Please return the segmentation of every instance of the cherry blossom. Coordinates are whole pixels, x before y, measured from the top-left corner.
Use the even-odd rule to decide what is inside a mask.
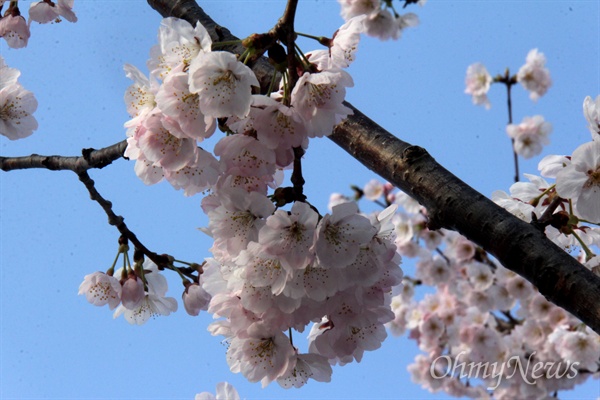
[[[125,280],[121,282],[122,286],[122,292],[121,297],[122,307],[129,309],[134,309],[138,307],[141,303],[144,297],[144,282],[135,273],[131,272],[127,276]]]
[[[188,137],[200,141],[211,136],[217,127],[214,118],[204,116],[200,111],[198,95],[190,93],[188,82],[188,74],[183,71],[183,64],[179,64],[167,76],[156,94],[156,104],[163,114],[174,119],[177,123],[183,133]]]
[[[191,63],[189,70],[189,78],[190,92],[198,94],[201,111],[206,115],[217,118],[234,116],[243,117],[249,113],[252,98],[251,86],[260,87],[259,82],[250,68],[238,61],[233,54],[225,52],[211,52],[207,53],[201,52]]]
[[[204,27],[198,22],[194,28],[189,22],[182,19],[171,17],[162,19],[158,34],[159,44],[151,49],[151,58],[148,62],[148,67],[153,74],[163,79],[175,68],[181,64],[184,70],[188,68],[193,59],[197,57],[200,52],[210,52],[212,42],[208,33]]]
[[[23,17],[19,14],[18,9],[12,8],[12,12],[10,8],[7,12],[11,11],[10,13],[0,18],[0,37],[3,37],[6,41],[9,47],[14,48],[21,48],[26,47],[30,36],[29,26]]]
[[[121,301],[121,297],[122,287],[120,282],[115,278],[102,272],[95,272],[85,276],[84,279],[79,288],[79,295],[85,294],[88,301],[92,304],[98,306],[103,306],[107,304],[111,310],[115,309]]]
[[[146,117],[156,106],[155,96],[159,88],[159,84],[157,80],[151,73],[148,79],[139,69],[134,66],[129,64],[125,64],[124,69],[128,78],[135,82],[125,91],[124,99],[128,112],[133,119],[124,125],[128,127],[134,126]]]
[[[483,64],[479,63],[475,63],[468,67],[465,82],[466,86],[465,93],[472,95],[473,104],[478,105],[484,105],[488,110],[491,106],[487,94],[493,81],[491,76]]]
[[[292,106],[298,109],[299,113],[306,122],[309,137],[319,137],[331,135],[334,126],[342,120],[348,115],[352,113],[352,110],[342,104],[346,93],[345,88],[354,86],[352,79],[348,73],[340,69],[332,69],[318,73],[304,73],[298,81],[292,92]]]
[[[558,194],[562,197],[574,200],[578,216],[591,222],[600,223],[600,142],[594,141],[582,145],[575,150],[571,158],[571,164],[566,167],[557,174],[556,181],[556,189]]]
[[[208,392],[203,392],[195,395],[195,400],[240,400],[239,394],[233,386],[227,382],[221,382],[216,384],[216,395],[212,395],[212,394]]]
[[[531,117],[525,117],[521,123],[517,125],[513,124],[509,124],[506,128],[507,135],[514,140],[514,148],[515,152],[525,158],[530,158],[539,154],[542,150],[543,145],[547,145],[549,142],[548,135],[551,133],[552,127],[550,123],[546,122],[542,116],[538,115]]]
[[[33,114],[37,108],[37,102],[32,92],[25,89],[17,82],[20,72],[16,69],[8,67],[5,63],[3,58],[0,56],[0,133],[11,140],[16,140],[30,136],[37,128],[38,124]]]
[[[167,316],[178,309],[176,299],[165,296],[168,289],[166,278],[160,273],[155,263],[148,259],[143,262],[144,277],[147,290],[144,289],[144,285],[141,278],[133,279],[131,274],[123,285],[122,300],[122,304],[117,307],[113,315],[114,318],[124,315],[125,320],[131,324],[141,325],[148,321],[151,317],[160,315]],[[131,284],[132,288],[132,294],[131,301],[126,301],[124,297],[126,292],[126,285]],[[122,270],[118,270],[114,273],[119,274]],[[140,294],[140,286],[141,288],[141,297]]]
[[[526,60],[526,64],[520,68],[517,74],[517,81],[523,85],[530,93],[530,98],[535,101],[545,94],[551,85],[552,83],[548,69],[545,67],[546,59],[543,53],[539,53],[538,49],[533,49],[528,54]]]
[[[168,170],[176,171],[196,161],[197,147],[193,139],[186,138],[182,132],[175,129],[167,129],[159,112],[148,116],[138,128],[135,133],[134,137],[137,141],[137,145],[147,160]]]
[[[584,115],[588,123],[588,127],[594,141],[600,141],[600,95],[596,97],[595,101],[588,95],[584,100],[583,107]]]
[[[308,379],[313,379],[320,382],[330,382],[332,373],[332,369],[326,357],[324,357],[317,354],[296,354],[294,358],[290,363],[287,371],[276,380],[285,389],[293,387],[299,388],[307,383]]]
[[[61,21],[60,16],[70,22],[76,22],[77,18],[72,9],[74,4],[74,0],[59,0],[55,3],[50,0],[45,0],[31,3],[29,10],[29,20],[44,24],[52,21],[57,22]]]
[[[392,39],[396,40],[400,38],[404,29],[408,27],[416,27],[419,23],[419,19],[415,14],[410,13],[394,16],[388,9],[383,9],[369,14],[365,20],[365,33],[370,36],[376,37],[382,40],[387,40]]]
[[[358,209],[355,203],[345,203],[333,207],[332,214],[325,215],[318,224],[314,244],[314,250],[320,263],[327,267],[343,267],[353,262],[360,250],[360,246],[366,244],[372,239],[376,232],[368,220],[364,217],[358,214]]]
[[[195,283],[193,284],[189,284],[185,289],[182,295],[183,304],[185,309],[188,314],[193,316],[197,316],[201,310],[207,310],[208,305],[210,301],[211,297],[199,284]]]
[[[338,0],[341,6],[341,14],[343,18],[347,21],[352,18],[358,16],[362,14],[369,14],[376,11],[380,9],[380,0]]]
[[[360,38],[360,34],[365,31],[365,27],[364,22],[367,16],[363,15],[359,15],[350,19],[339,28],[334,34],[329,48],[329,52],[331,59],[331,67],[346,68],[355,60],[355,55],[358,48],[358,43]]]
[[[306,203],[300,202],[296,202],[289,213],[283,210],[278,210],[272,215],[267,218],[265,224],[259,232],[259,236],[258,241],[263,247],[266,252],[275,256],[279,256],[283,266],[291,270],[298,269],[302,269],[307,266],[314,256],[310,250],[314,239],[314,234],[318,219],[318,214]]]

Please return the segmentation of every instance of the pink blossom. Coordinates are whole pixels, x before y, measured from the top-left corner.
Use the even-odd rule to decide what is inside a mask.
[[[298,81],[292,92],[292,104],[307,123],[308,137],[319,137],[331,135],[334,126],[340,122],[348,115],[352,114],[352,110],[342,104],[344,100],[346,92],[346,87],[352,87],[353,83],[352,79],[348,73],[340,69],[332,69],[318,73],[311,73],[305,72]]]
[[[479,63],[475,63],[468,67],[465,82],[466,86],[465,93],[472,95],[473,104],[480,105],[484,105],[488,110],[491,106],[487,96],[487,94],[493,81],[491,76],[483,64]]]
[[[332,214],[325,215],[318,224],[313,248],[320,263],[325,267],[343,267],[353,262],[358,254],[361,245],[364,245],[372,239],[376,232],[375,228],[371,224],[365,217],[357,214],[358,210],[355,203],[345,203],[333,207]]]
[[[295,202],[289,213],[283,210],[278,210],[266,219],[266,223],[259,232],[259,243],[262,245],[266,252],[275,256],[279,256],[283,266],[291,270],[305,268],[312,259],[313,255],[310,251],[314,238],[314,234],[318,219],[318,215],[307,203],[299,202]]]
[[[232,372],[240,372],[251,382],[262,381],[263,387],[275,380],[284,374],[288,367],[290,360],[294,355],[294,350],[289,341],[289,338],[282,333],[278,332],[273,334],[266,331],[263,327],[258,326],[248,334],[248,338],[244,339],[234,337],[227,352],[227,358]]]
[[[341,14],[343,18],[347,21],[352,18],[364,14],[369,14],[376,11],[380,9],[380,0],[338,0],[341,6]]]
[[[85,294],[88,301],[92,304],[98,306],[103,306],[107,304],[111,310],[115,309],[121,301],[121,297],[122,287],[119,281],[115,278],[102,272],[95,272],[85,276],[84,281],[80,284],[78,295]]]
[[[29,26],[23,17],[18,13],[18,9],[13,9],[13,12],[0,18],[0,36],[5,39],[9,47],[14,48],[21,48],[26,47],[30,36]]]
[[[588,95],[584,100],[583,107],[584,115],[588,123],[588,128],[591,134],[594,141],[600,141],[600,95],[596,97],[595,101]]]
[[[61,21],[60,16],[70,22],[76,22],[77,18],[72,9],[74,4],[74,0],[59,0],[55,3],[49,0],[45,0],[31,3],[29,10],[29,20],[44,24],[52,21],[59,22]]]
[[[204,392],[195,395],[195,400],[240,400],[239,394],[233,386],[227,382],[221,382],[216,385],[216,396],[211,394],[212,393]]]
[[[276,380],[280,386],[287,389],[293,387],[299,388],[306,384],[309,379],[313,379],[320,382],[330,382],[332,373],[332,369],[331,366],[326,358],[317,354],[296,354],[290,363],[287,371]]]
[[[519,125],[510,124],[506,127],[506,131],[509,137],[514,140],[514,149],[516,153],[527,159],[539,154],[542,150],[542,146],[549,143],[548,135],[552,132],[552,125],[544,120],[543,116],[538,115],[531,117],[525,117]]]
[[[600,223],[600,141],[594,141],[582,145],[575,150],[571,158],[571,164],[558,173],[556,179],[556,191],[562,198],[571,199],[575,202],[576,213],[579,217],[594,223]]]
[[[176,189],[184,189],[184,196],[191,196],[209,189],[216,184],[219,174],[219,166],[218,162],[212,154],[198,147],[195,161],[190,163],[182,168],[175,171],[169,170],[162,171],[167,181]],[[159,178],[159,173],[156,169],[162,170],[162,168],[153,166],[151,167],[146,166],[144,170],[144,178],[138,174],[145,183],[148,180]],[[138,173],[137,163],[141,160],[138,158],[136,165],[136,173]]]
[[[177,123],[181,130],[187,137],[200,141],[211,136],[214,132],[216,128],[216,122],[214,118],[205,116],[200,112],[198,95],[190,93],[188,82],[188,73],[183,71],[183,64],[180,64],[174,68],[166,78],[156,94],[156,104],[164,114],[174,119]]]
[[[207,310],[211,297],[197,282],[193,284],[189,284],[185,289],[182,295],[183,304],[187,313],[192,316],[197,316],[201,310]]]
[[[0,133],[12,140],[16,140],[30,136],[37,128],[38,124],[33,114],[37,108],[38,103],[32,92],[25,89],[16,81],[21,72],[6,65],[0,56]]]
[[[256,131],[257,139],[270,149],[300,147],[307,138],[306,123],[296,108],[288,107],[269,97],[258,95],[254,95],[253,100],[252,117],[254,118],[253,127]]]
[[[132,271],[128,276],[122,284],[122,292],[121,297],[122,307],[132,310],[140,306],[144,298],[144,284],[141,278],[138,278]]]
[[[185,20],[173,17],[163,18],[160,26],[158,36],[159,44],[151,50],[151,58],[148,63],[148,67],[152,73],[164,80],[173,69],[175,69],[180,64],[187,69],[193,60],[202,52],[210,52],[212,42],[208,33],[204,27],[198,22],[195,27]]]
[[[172,129],[168,130],[163,123],[162,116],[160,113],[154,113],[146,118],[136,132],[134,137],[137,141],[137,145],[147,160],[156,164],[167,170],[176,171],[192,163],[196,160],[197,148],[195,140],[181,137],[184,136],[182,132]]]
[[[523,85],[530,93],[530,98],[535,101],[545,94],[551,85],[552,83],[550,76],[549,70],[545,67],[546,59],[543,53],[538,52],[538,49],[533,49],[528,53],[525,64],[519,70],[517,74],[517,81]]]
[[[252,99],[252,86],[259,87],[259,82],[250,68],[238,61],[233,54],[226,52],[213,52],[207,53],[201,52],[192,62],[189,69],[189,78],[190,92],[198,94],[200,109],[206,115],[217,118],[235,116],[242,118],[249,113]]]
[[[129,115],[134,119],[124,125],[128,128],[136,125],[139,121],[144,119],[156,106],[155,96],[159,88],[159,84],[155,77],[151,74],[148,79],[139,69],[134,66],[129,64],[125,64],[124,69],[128,78],[134,81],[132,85],[128,87],[124,95],[124,99]]]

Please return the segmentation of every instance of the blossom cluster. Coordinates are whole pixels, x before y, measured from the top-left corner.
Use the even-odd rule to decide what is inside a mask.
[[[77,18],[72,9],[74,4],[74,0],[57,0],[56,3],[50,0],[44,0],[30,3],[28,21],[22,16],[18,5],[18,1],[14,2],[10,1],[10,5],[0,18],[0,36],[5,39],[9,47],[14,48],[22,48],[27,46],[30,35],[30,26],[32,22],[37,22],[41,24],[52,22],[60,22],[63,18],[71,22],[76,22]],[[5,0],[0,0],[0,12],[2,10]]]
[[[16,69],[11,68],[6,65],[3,58],[0,55],[0,133],[11,140],[16,140],[30,136],[37,128],[38,124],[33,114],[37,108],[37,101],[32,92],[25,89],[18,81],[21,72]]]
[[[362,0],[338,0],[341,6],[341,15],[347,21],[359,16],[364,18],[365,33],[370,36],[379,38],[380,40],[399,39],[406,28],[418,26],[419,22],[418,16],[414,13],[398,14],[390,1],[370,0],[366,1]],[[417,1],[408,1],[405,3],[418,3],[421,7],[425,4],[427,0],[419,0]]]
[[[566,236],[553,226],[547,227],[547,234],[561,246],[566,248],[570,246],[579,244],[578,237],[587,245],[600,245],[600,234],[596,228],[590,228],[586,226],[580,226],[581,221],[600,225],[600,133],[597,120],[600,109],[600,95],[595,102],[588,96],[584,101],[583,109],[593,141],[580,145],[570,156],[558,155],[552,155],[544,157],[537,166],[543,177],[528,175],[529,183],[517,183],[511,187],[510,196],[502,192],[494,192],[493,199],[498,203],[523,219],[529,222],[534,214],[538,219],[543,215],[548,206],[554,201],[560,201],[559,210],[569,213],[569,221],[563,226],[559,226]],[[544,178],[548,178],[557,180],[554,184],[548,183]]]
[[[96,272],[86,275],[79,288],[79,295],[85,295],[89,303],[99,306],[108,305],[111,310],[115,310],[114,319],[123,314],[128,323],[141,325],[148,321],[152,316],[161,315],[166,316],[177,310],[178,306],[176,300],[170,297],[166,297],[168,287],[166,279],[159,271],[155,263],[148,259],[139,266],[142,268],[131,269],[121,268],[116,271],[102,272]]]
[[[414,271],[404,266],[406,274],[401,285],[393,288],[392,309],[396,317],[385,326],[396,336],[408,332],[422,352],[408,368],[414,382],[433,392],[443,391],[457,397],[510,399],[519,398],[546,399],[558,390],[570,389],[590,378],[600,370],[600,336],[585,326],[575,317],[549,302],[528,282],[487,256],[482,249],[456,232],[446,230],[430,231],[427,227],[427,211],[414,201],[388,184],[371,181],[357,195],[382,204],[396,204],[402,208],[391,219],[395,232],[395,244],[402,257],[415,259]],[[508,209],[523,218],[535,210],[539,217],[548,206],[547,187],[542,178],[532,178],[532,182],[514,184],[510,195],[526,202],[536,198],[536,206]],[[573,249],[578,245],[573,236],[549,226],[546,230],[548,236],[565,249]],[[575,228],[588,245],[600,246],[600,228],[581,225]],[[354,200],[341,195],[332,195],[330,205],[338,205]],[[600,265],[597,255],[584,264],[589,268]],[[600,193],[594,200],[600,205]]]
[[[149,77],[130,65],[125,66],[126,74],[135,82],[127,89],[125,100],[131,119],[126,123],[128,142],[125,156],[136,161],[135,172],[147,185],[165,179],[188,196],[206,190],[201,206],[210,223],[202,230],[213,238],[212,258],[205,261],[199,281],[191,288],[203,294],[200,301],[185,309],[192,315],[205,308],[219,319],[208,327],[212,334],[225,336],[228,345],[227,360],[233,372],[241,372],[248,380],[266,385],[276,380],[283,387],[300,387],[309,380],[330,381],[331,365],[360,361],[365,350],[377,349],[386,335],[384,324],[392,320],[389,292],[401,282],[400,260],[390,235],[393,230],[389,221],[395,209],[389,209],[370,219],[359,213],[355,204],[342,204],[333,208],[330,214],[323,215],[307,201],[295,180],[294,187],[280,188],[284,168],[294,168],[294,174],[310,138],[328,136],[336,125],[352,112],[343,103],[347,87],[354,85],[350,76],[344,69],[353,62],[360,35],[365,30],[364,17],[349,19],[327,42],[327,49],[312,51],[298,57],[298,65],[293,67],[298,76],[294,86],[289,86],[290,73],[285,69],[280,87],[264,96],[257,94],[259,83],[252,70],[231,53],[216,51],[206,29],[175,18],[164,18],[159,29],[159,44],[153,48],[148,63]],[[293,343],[294,332],[304,332],[310,324],[308,351],[303,353]],[[228,134],[219,139],[212,152],[197,146],[215,133],[217,125]]]
[[[294,147],[308,147],[308,139],[330,134],[335,126],[352,111],[343,105],[346,88],[353,85],[351,77],[342,69],[352,61],[353,51],[346,51],[350,46],[345,38],[357,42],[361,24],[355,24],[333,40],[331,54],[341,54],[339,58],[327,55],[325,50],[310,53],[308,57],[315,69],[303,73],[290,94],[284,88],[267,96],[252,93],[260,84],[251,69],[241,62],[231,53],[211,50],[211,40],[205,28],[199,24],[194,27],[182,20],[167,18],[162,22],[159,32],[159,44],[152,51],[148,66],[151,74],[147,78],[135,67],[128,65],[124,68],[134,83],[126,92],[125,100],[132,119],[126,123],[128,139],[126,156],[136,160],[135,172],[145,183],[152,184],[166,178],[176,189],[183,188],[188,196],[211,188],[234,187],[265,193],[268,187],[276,187],[282,169],[290,165],[294,158]],[[222,138],[215,146],[213,155],[196,145],[215,133],[218,118],[227,118],[226,130],[235,134]]]
[[[468,66],[465,81],[466,86],[465,93],[471,95],[473,103],[477,105],[484,105],[488,110],[491,106],[487,95],[492,83],[502,83],[510,87],[518,82],[530,93],[530,98],[536,101],[547,92],[552,83],[549,71],[545,66],[546,60],[545,56],[536,49],[532,49],[527,55],[526,62],[519,70],[515,76],[510,76],[507,70],[504,76],[499,75],[493,79],[484,65],[479,62]],[[515,153],[527,159],[540,154],[544,145],[550,144],[548,137],[552,129],[551,125],[540,116],[536,115],[532,117],[525,117],[520,124],[508,123],[506,131],[512,141]]]
[[[520,83],[524,88],[530,92],[530,98],[535,101],[545,94],[552,84],[549,70],[545,67],[546,61],[545,55],[536,49],[532,49],[528,54],[526,58],[526,63],[522,66],[514,77],[505,77],[511,82],[504,82],[510,84],[516,82]],[[489,73],[484,65],[480,63],[476,63],[468,66],[465,81],[466,86],[465,93],[471,95],[474,104],[479,105],[483,105],[489,109],[490,103],[487,94],[492,83],[497,82],[503,82],[504,77],[500,76],[493,78]]]

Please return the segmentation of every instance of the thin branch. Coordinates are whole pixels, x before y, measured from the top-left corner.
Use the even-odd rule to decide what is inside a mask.
[[[143,252],[143,254],[149,258],[161,269],[167,268],[170,264],[168,255],[159,255],[156,253],[149,250],[126,225],[123,217],[114,213],[112,209],[112,203],[104,198],[96,189],[94,182],[86,171],[77,172],[79,179],[85,186],[90,194],[90,198],[99,204],[108,216],[108,223],[118,229],[122,236],[128,239],[135,247],[137,249]]]
[[[59,155],[47,156],[33,154],[29,156],[19,157],[0,157],[0,169],[6,172],[14,170],[39,168],[53,170],[70,170],[76,173],[83,172],[93,168],[100,169],[105,167],[123,156],[127,143],[124,139],[123,141],[99,150],[91,149],[83,149],[82,156],[57,156]]]

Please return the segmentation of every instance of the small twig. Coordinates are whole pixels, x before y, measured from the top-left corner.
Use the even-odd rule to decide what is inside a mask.
[[[166,255],[160,255],[151,251],[145,246],[140,241],[132,231],[131,232],[124,222],[124,217],[115,214],[112,209],[112,203],[101,196],[95,187],[94,182],[86,171],[77,172],[79,179],[85,186],[90,194],[90,198],[98,203],[103,209],[107,215],[109,224],[115,226],[124,237],[134,244],[135,248],[143,252],[143,254],[152,260],[161,270],[169,267],[169,257]]]

